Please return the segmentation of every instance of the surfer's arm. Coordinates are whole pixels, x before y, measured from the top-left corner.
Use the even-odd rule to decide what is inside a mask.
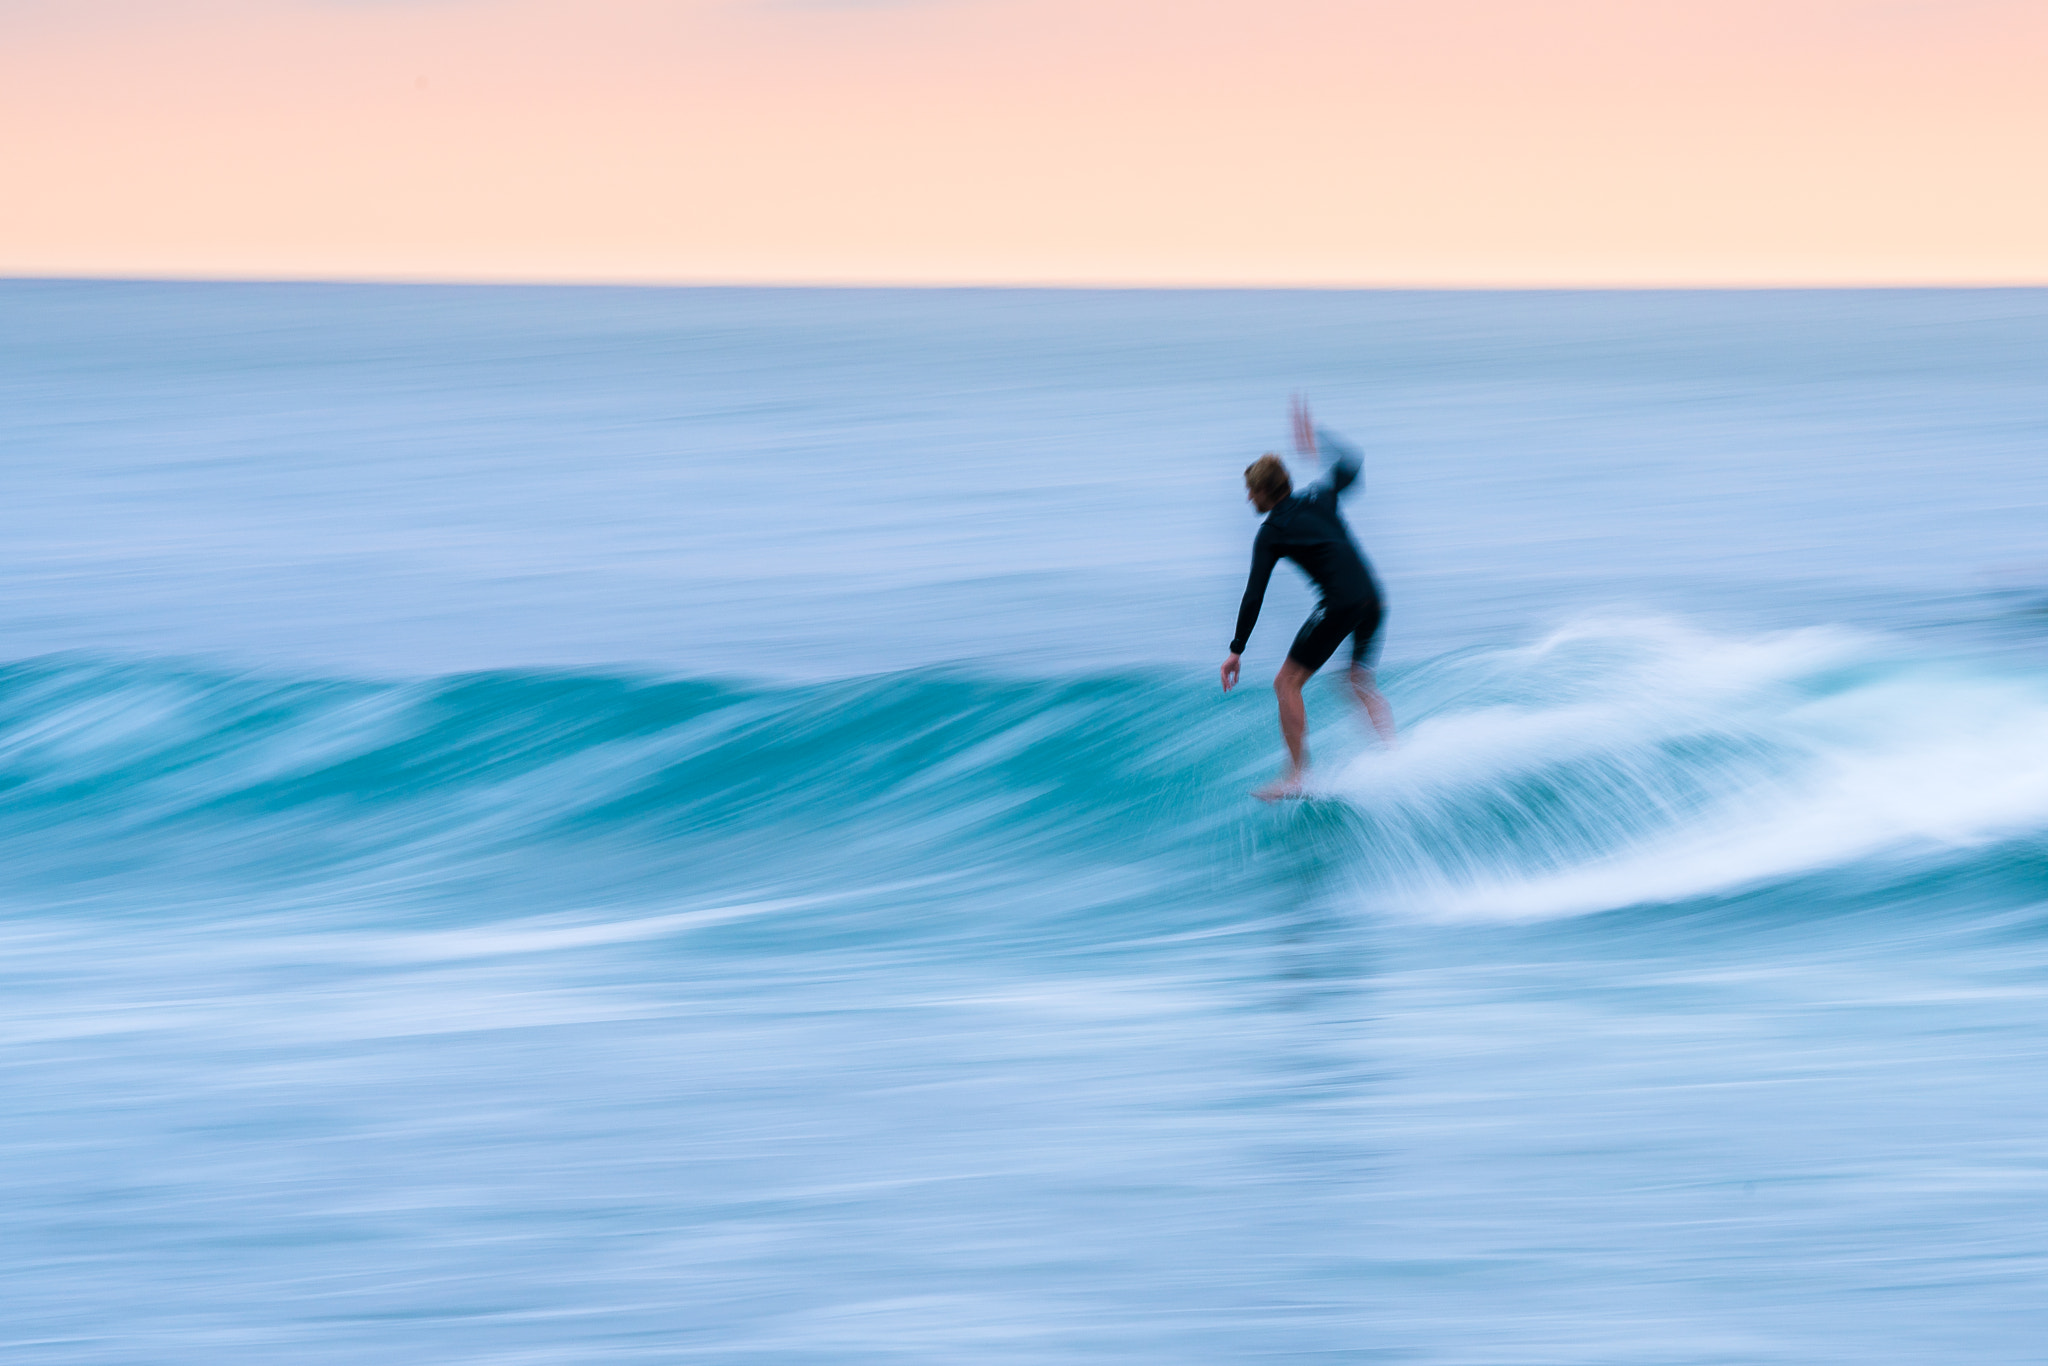
[[[1267,587],[1277,559],[1262,529],[1254,544],[1252,564],[1247,586],[1242,601],[1230,650],[1233,656],[1241,654],[1259,615]]]
[[[1328,472],[1319,483],[1327,486],[1333,494],[1341,492],[1358,479],[1363,464],[1360,451],[1328,429],[1314,425],[1306,400],[1297,395],[1290,403],[1290,416],[1296,453],[1301,456],[1313,455],[1329,464]]]
[[[1341,492],[1358,479],[1362,466],[1362,455],[1358,448],[1352,445],[1325,428],[1317,428],[1315,432],[1318,454],[1330,462],[1326,480],[1333,492]]]

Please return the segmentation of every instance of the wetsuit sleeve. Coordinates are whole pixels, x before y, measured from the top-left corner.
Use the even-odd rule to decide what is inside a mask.
[[[1358,449],[1326,429],[1317,428],[1316,436],[1319,449],[1330,454],[1332,462],[1326,479],[1333,493],[1341,492],[1358,479],[1362,465],[1362,456]]]
[[[1263,526],[1254,543],[1252,564],[1247,586],[1241,604],[1230,653],[1241,654],[1259,615],[1267,587],[1277,559]]]

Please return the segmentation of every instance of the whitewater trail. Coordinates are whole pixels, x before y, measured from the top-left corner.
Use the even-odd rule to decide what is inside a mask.
[[[1968,664],[1914,659],[1879,637],[1825,628],[1733,640],[1667,622],[1583,624],[1530,647],[1437,662],[1412,681],[1424,704],[1397,750],[1354,757],[1327,784],[1368,826],[1366,879],[1378,905],[1403,912],[1454,919],[1529,919],[1684,901],[1870,860],[1894,866],[1939,862],[2048,827],[2048,684]]]

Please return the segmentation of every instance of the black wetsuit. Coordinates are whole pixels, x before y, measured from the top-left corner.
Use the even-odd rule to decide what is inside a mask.
[[[1353,639],[1353,667],[1371,667],[1384,614],[1377,583],[1338,511],[1338,495],[1359,477],[1360,453],[1327,432],[1317,430],[1318,444],[1337,457],[1327,477],[1282,501],[1267,516],[1255,538],[1251,570],[1230,652],[1241,653],[1258,617],[1272,571],[1280,559],[1292,559],[1317,585],[1322,599],[1291,645],[1288,657],[1312,672],[1326,662],[1347,635]]]

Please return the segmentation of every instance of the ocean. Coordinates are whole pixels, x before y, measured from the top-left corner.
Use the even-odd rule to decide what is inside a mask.
[[[2048,1361],[2048,290],[1577,293],[749,290],[10,281],[0,301],[0,1355],[27,1363],[1416,1363],[1670,1366]],[[1367,453],[1348,513],[1390,602],[1381,677],[1403,737],[1383,751],[1329,679],[1309,689],[1316,800],[1269,807],[1247,796],[1281,761],[1268,678],[1312,600],[1283,566],[1233,694],[1217,687],[1255,526],[1239,472],[1284,441],[1291,393]]]

